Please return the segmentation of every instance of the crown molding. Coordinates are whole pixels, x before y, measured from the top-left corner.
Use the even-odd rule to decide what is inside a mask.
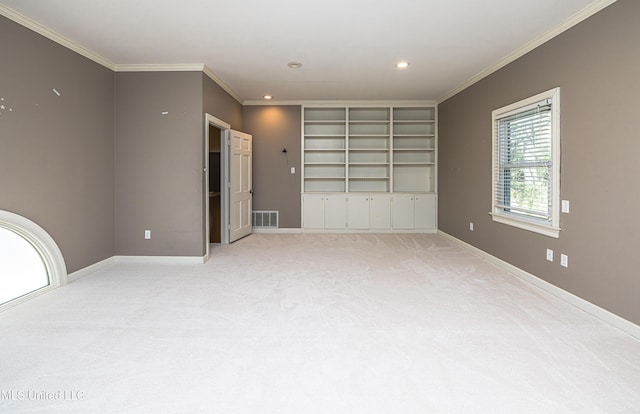
[[[117,64],[65,37],[32,19],[0,3],[0,15],[5,17],[83,56],[115,72],[167,71],[199,71],[205,74],[237,101],[242,104],[243,99],[210,69],[206,65],[201,63],[191,64]]]
[[[347,101],[268,101],[244,100],[205,64],[171,64],[167,65],[147,64],[116,64],[94,52],[76,43],[28,17],[0,3],[0,15],[5,17],[61,45],[103,66],[116,72],[155,71],[201,71],[242,105],[304,105],[337,104]],[[426,103],[441,103],[519,58],[610,5],[618,0],[598,0],[572,16],[564,22],[535,39],[522,46],[493,65],[486,68],[455,88],[446,93],[435,101],[422,101]]]
[[[243,98],[239,95],[228,85],[211,70],[207,65],[203,65],[203,71],[205,75],[206,75],[213,81],[230,95],[238,102],[242,105],[244,101]]]
[[[199,72],[203,71],[204,64],[198,63],[193,64],[116,64],[114,70],[116,72],[190,72],[192,71]]]
[[[114,70],[117,72],[174,72],[187,71],[202,72],[230,95],[237,101],[242,104],[243,100],[238,94],[221,79],[206,65],[202,63],[194,63],[192,64],[116,64]]]
[[[438,99],[437,102],[441,103],[462,91],[472,85],[514,61],[567,30],[590,17],[603,9],[616,2],[618,0],[598,0],[576,13],[559,25],[549,30],[537,38],[527,43],[502,59],[493,65],[490,66],[478,73],[457,87],[451,90]]]
[[[0,4],[0,15],[1,15],[43,36],[79,54],[109,69],[114,70],[116,65],[109,60],[89,50],[30,18],[4,5]]]
[[[397,106],[410,106],[414,105],[419,106],[432,105],[436,105],[438,101],[432,100],[284,100],[280,101],[274,100],[269,101],[263,100],[245,100],[242,105],[251,106],[285,106],[292,105],[297,106],[330,107],[334,106],[341,107],[345,106],[356,107]]]

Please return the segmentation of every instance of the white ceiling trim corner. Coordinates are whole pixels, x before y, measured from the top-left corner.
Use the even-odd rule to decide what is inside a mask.
[[[238,94],[220,78],[206,65],[203,65],[203,71],[205,75],[206,75],[219,86],[233,97],[237,101],[244,106],[244,99]]]
[[[97,63],[109,69],[114,70],[116,66],[113,62],[90,50],[59,34],[45,26],[26,16],[0,3],[0,14],[13,21],[49,39]]]
[[[488,76],[531,51],[598,12],[617,1],[618,0],[598,0],[581,10],[559,25],[549,30],[537,38],[527,43],[502,59],[495,64],[488,67],[475,75],[466,81],[437,99],[437,103],[441,103],[448,99],[484,78]]]
[[[209,67],[202,63],[194,63],[192,64],[116,64],[114,71],[119,72],[172,72],[189,71],[202,72],[229,94],[237,101],[241,104],[244,104],[242,98],[216,75]]]
[[[65,37],[32,19],[0,3],[0,15],[5,17],[81,55],[115,72],[158,71],[199,71],[203,72],[237,101],[242,104],[244,100],[234,91],[208,67],[202,63],[192,64],[117,64]]]

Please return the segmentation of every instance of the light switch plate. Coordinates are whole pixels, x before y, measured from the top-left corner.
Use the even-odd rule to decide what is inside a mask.
[[[549,249],[547,249],[546,252],[546,260],[552,262],[553,262],[554,253],[553,250]]]
[[[295,167],[292,167],[290,168],[291,174],[295,174]]]
[[[566,267],[568,267],[568,256],[564,254],[561,254],[560,262],[561,266]]]
[[[561,205],[562,214],[563,213],[569,213],[570,209],[570,204],[569,200],[562,200]]]

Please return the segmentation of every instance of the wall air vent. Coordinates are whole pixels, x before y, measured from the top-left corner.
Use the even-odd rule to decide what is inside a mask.
[[[256,228],[279,228],[279,211],[252,211],[252,226]]]

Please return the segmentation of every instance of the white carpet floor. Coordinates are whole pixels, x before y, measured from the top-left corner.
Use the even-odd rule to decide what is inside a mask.
[[[437,235],[399,235],[255,234],[228,246],[214,248],[211,260],[203,265],[163,265],[117,264],[0,314],[0,413],[581,413],[640,413],[640,341],[521,281]]]

